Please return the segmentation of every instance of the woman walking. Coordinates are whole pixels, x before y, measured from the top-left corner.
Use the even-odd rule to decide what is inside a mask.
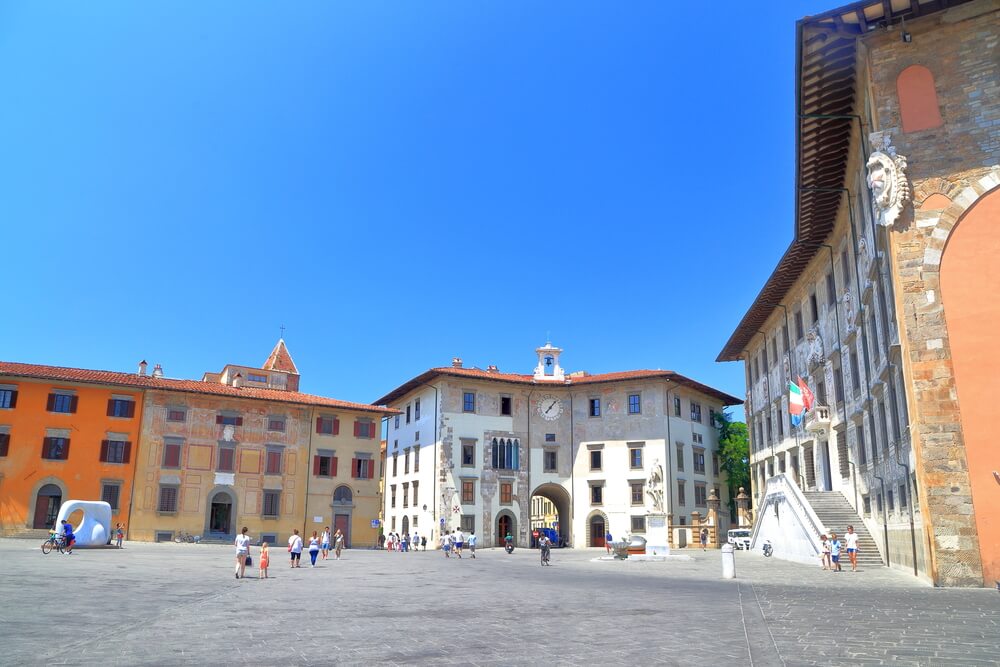
[[[317,532],[313,531],[312,535],[309,540],[309,544],[308,548],[311,561],[311,567],[315,567],[316,562],[320,549],[320,544]]]
[[[335,554],[336,560],[340,560],[341,554],[345,541],[345,537],[341,530],[337,528],[334,538],[334,544]]]
[[[236,556],[236,561],[235,578],[240,579],[244,577],[247,558],[249,557],[250,543],[250,539],[247,533],[249,528],[243,527],[240,535],[235,538]]]
[[[290,566],[293,568],[300,567],[300,562],[303,545],[302,539],[299,535],[298,529],[293,529],[293,535],[289,538],[288,545],[288,550],[290,553]]]
[[[327,560],[329,554],[331,541],[330,531],[329,527],[325,527],[321,537],[321,547],[323,560]]]

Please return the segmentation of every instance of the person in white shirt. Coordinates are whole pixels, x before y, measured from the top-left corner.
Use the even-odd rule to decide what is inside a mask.
[[[459,529],[454,533],[455,547],[455,552],[458,557],[462,559],[462,550],[464,546],[464,535],[461,529]]]
[[[235,540],[236,554],[236,564],[235,579],[243,578],[245,573],[246,561],[249,556],[250,542],[251,541],[247,533],[249,528],[243,527],[241,534],[237,536]]]
[[[847,532],[845,535],[845,543],[851,565],[853,571],[857,570],[858,537],[858,535],[854,531],[853,526],[849,525],[847,528]]]
[[[331,536],[329,527],[325,527],[323,532],[321,536],[321,546],[322,556],[323,560],[327,560],[329,554],[331,543]]]
[[[417,547],[419,547],[420,543],[420,538],[418,533],[419,532],[415,530],[412,535],[412,538],[411,542],[410,547],[412,551],[417,551]]]
[[[475,559],[477,555],[475,555],[477,543],[477,537],[473,531],[471,531],[469,536],[468,543],[471,555],[471,558]]]
[[[288,541],[288,547],[290,554],[290,566],[293,568],[300,567],[300,561],[303,548],[303,542],[298,530],[294,528],[293,534]]]

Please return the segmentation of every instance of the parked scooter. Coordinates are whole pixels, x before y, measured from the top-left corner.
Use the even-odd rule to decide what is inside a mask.
[[[765,540],[762,549],[763,555],[766,557],[770,557],[773,552],[773,546],[770,540]]]

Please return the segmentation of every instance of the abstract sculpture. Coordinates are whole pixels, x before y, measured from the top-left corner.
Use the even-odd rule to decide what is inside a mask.
[[[73,528],[77,546],[102,546],[108,543],[111,535],[111,526],[112,510],[109,503],[101,501],[89,501],[69,500],[61,505],[55,525],[55,530],[60,530],[61,522],[77,511],[83,511],[83,519],[79,526]]]

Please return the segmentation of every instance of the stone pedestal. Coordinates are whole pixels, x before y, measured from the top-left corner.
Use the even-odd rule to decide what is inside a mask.
[[[740,487],[739,492],[735,500],[737,508],[737,524],[739,528],[749,528],[751,525],[749,510],[750,497],[746,494],[744,487]]]
[[[652,555],[665,556],[670,554],[669,525],[666,513],[648,513],[646,517],[646,555]]]

